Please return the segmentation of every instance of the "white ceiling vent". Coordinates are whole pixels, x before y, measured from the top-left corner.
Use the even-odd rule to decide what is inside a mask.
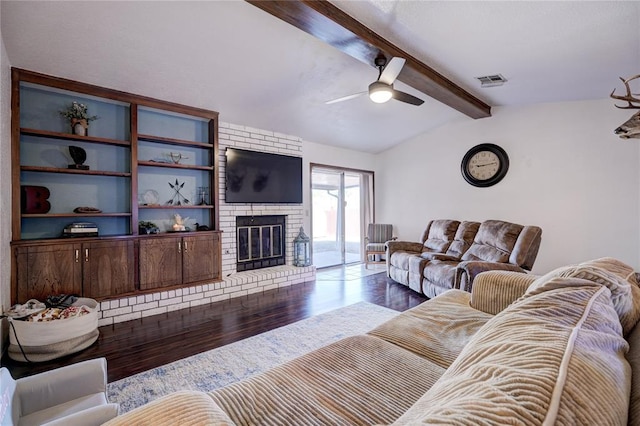
[[[494,75],[490,75],[486,76],[476,77],[475,78],[481,82],[481,87],[491,87],[503,85],[508,80],[500,74],[496,74]]]

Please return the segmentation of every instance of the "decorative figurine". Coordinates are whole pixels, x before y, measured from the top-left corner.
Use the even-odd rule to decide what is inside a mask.
[[[173,231],[177,232],[181,232],[186,231],[186,227],[184,223],[186,219],[183,219],[180,214],[174,214],[173,217],[174,218]]]
[[[190,204],[190,201],[180,193],[186,182],[179,184],[177,178],[174,185],[170,181],[168,184],[175,192],[172,198],[165,203],[168,205],[172,205],[179,206],[184,204],[186,205]]]
[[[176,164],[180,164],[180,161],[184,159],[188,159],[188,157],[179,152],[175,153],[174,152],[170,152],[169,155],[171,159],[172,162]]]
[[[90,166],[82,164],[86,161],[87,156],[86,152],[83,148],[75,146],[70,146],[68,147],[71,158],[74,162],[74,164],[67,165],[69,169],[89,170]]]
[[[208,205],[208,201],[209,187],[198,187],[198,195],[199,201],[198,205]]]
[[[49,201],[50,193],[49,189],[43,186],[23,185],[21,188],[21,208],[23,214],[40,214],[47,213],[51,210],[51,205]]]
[[[196,232],[197,231],[207,231],[211,229],[206,225],[200,225],[200,224],[196,222],[195,225]]]

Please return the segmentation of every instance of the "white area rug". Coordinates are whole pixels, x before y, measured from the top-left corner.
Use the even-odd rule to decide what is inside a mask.
[[[365,302],[361,302],[334,310],[215,349],[110,383],[107,391],[110,402],[120,403],[121,414],[167,394],[180,390],[198,390],[207,392],[237,381],[247,378],[313,350],[348,336],[363,334],[397,315],[396,311]]]

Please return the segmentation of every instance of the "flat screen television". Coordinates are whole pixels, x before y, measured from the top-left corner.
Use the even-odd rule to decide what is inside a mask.
[[[290,156],[231,148],[226,148],[225,154],[226,158],[225,179],[226,177],[225,198],[226,203],[302,203],[302,158]]]

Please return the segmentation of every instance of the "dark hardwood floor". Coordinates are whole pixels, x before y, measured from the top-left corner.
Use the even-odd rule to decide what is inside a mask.
[[[1,364],[10,370],[15,379],[91,358],[106,357],[108,364],[108,378],[110,382],[255,335],[337,308],[364,301],[400,311],[413,307],[428,299],[404,286],[390,280],[382,272],[361,278],[347,280],[322,278],[315,281],[229,300],[125,322],[99,328],[100,336],[95,344],[81,352],[49,362],[37,363],[20,363],[12,360],[5,354]]]

